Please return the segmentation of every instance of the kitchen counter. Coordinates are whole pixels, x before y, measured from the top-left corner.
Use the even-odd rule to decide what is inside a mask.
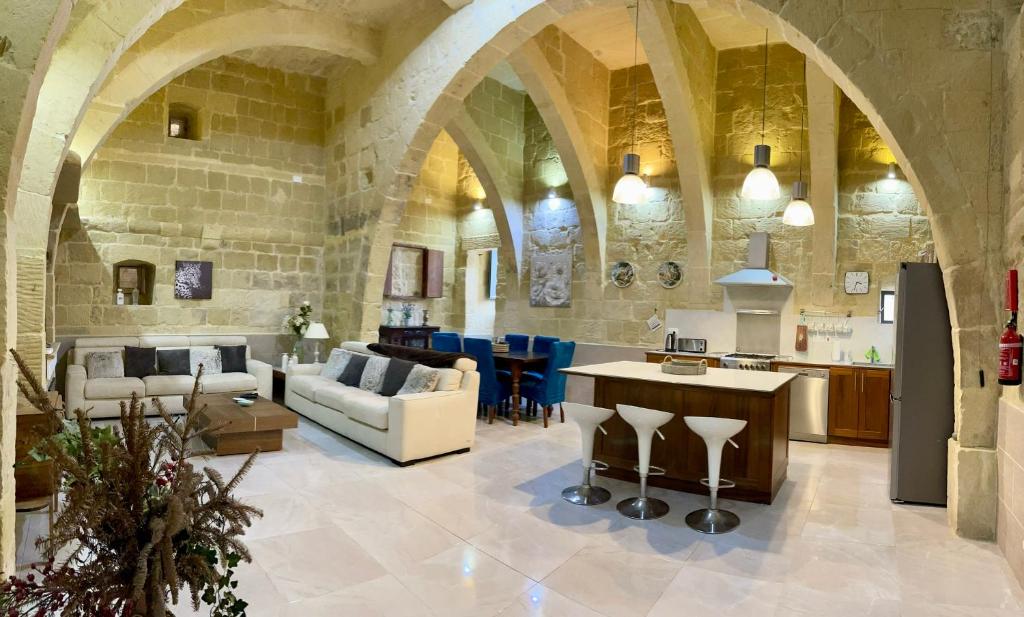
[[[764,393],[773,393],[796,377],[795,374],[788,374],[763,371],[743,371],[715,368],[708,368],[706,375],[675,375],[662,372],[659,364],[639,362],[620,361],[586,366],[576,366],[561,370],[567,374],[594,377],[607,377],[705,388],[746,391]]]
[[[580,378],[594,378],[594,405],[613,409],[620,403],[672,412],[676,415],[660,429],[666,439],[654,439],[650,464],[666,469],[665,475],[649,477],[652,486],[701,494],[709,492],[699,481],[708,474],[706,450],[703,440],[685,425],[684,415],[745,419],[747,425],[734,439],[739,448],[725,448],[722,459],[722,477],[735,481],[736,487],[721,490],[720,497],[770,504],[785,480],[788,462],[789,396],[793,374],[708,368],[706,375],[673,375],[662,373],[658,364],[643,362],[611,362],[563,369],[564,373]],[[637,441],[634,429],[616,414],[603,425],[608,435],[596,435],[594,458],[608,463],[609,469],[601,474],[627,481],[639,481],[633,466],[637,463]]]
[[[780,356],[772,360],[773,370],[776,365],[793,365],[820,368],[842,367],[873,368],[884,370],[893,370],[895,365],[888,363],[881,363],[871,364],[864,362],[847,362],[815,361],[789,356]],[[709,352],[705,353],[685,352],[671,352],[655,349],[645,351],[649,362],[660,362],[666,356],[705,359],[709,360],[709,366],[731,352]]]

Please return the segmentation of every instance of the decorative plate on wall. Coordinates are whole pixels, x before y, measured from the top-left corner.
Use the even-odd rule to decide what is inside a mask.
[[[657,273],[659,282],[664,288],[671,289],[677,287],[681,282],[683,278],[683,274],[681,266],[677,262],[671,261],[666,261],[660,265]]]
[[[614,285],[620,288],[624,288],[629,286],[635,281],[636,273],[634,266],[628,262],[620,261],[612,265],[610,275],[611,280]]]

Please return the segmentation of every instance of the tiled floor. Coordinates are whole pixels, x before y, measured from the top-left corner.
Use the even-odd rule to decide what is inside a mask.
[[[561,488],[578,483],[578,433],[574,425],[479,425],[474,452],[403,468],[305,421],[286,437],[285,451],[263,455],[239,491],[267,514],[247,535],[255,562],[240,569],[240,595],[251,603],[250,616],[357,617],[506,617],[847,616],[891,617],[1024,616],[1024,596],[994,544],[968,542],[950,535],[943,509],[891,505],[887,496],[887,450],[792,443],[788,483],[773,506],[727,503],[743,520],[737,532],[711,538],[690,531],[682,521],[686,513],[705,503],[694,495],[656,491],[673,509],[664,520],[635,523],[616,514],[614,502],[635,493],[636,485],[600,479],[613,493],[613,501],[595,509],[572,506],[560,499]],[[211,459],[208,464],[228,473],[239,464],[241,456]],[[23,555],[31,544],[23,538]]]

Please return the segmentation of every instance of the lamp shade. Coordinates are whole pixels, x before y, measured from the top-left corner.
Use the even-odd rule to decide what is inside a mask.
[[[635,205],[644,203],[646,200],[646,192],[647,186],[642,177],[636,174],[626,173],[617,182],[614,188],[613,195],[613,200],[618,203],[628,205]]]
[[[767,167],[755,167],[749,172],[744,181],[741,191],[741,196],[746,199],[762,201],[778,199],[781,197],[781,189],[778,180],[772,171]]]
[[[315,339],[319,340],[328,339],[329,335],[323,323],[319,322],[311,322],[306,331],[304,338],[309,339]]]
[[[802,181],[794,182],[792,199],[785,209],[783,215],[783,223],[786,225],[799,227],[810,226],[814,224],[814,217],[813,210],[810,205],[806,200],[807,192],[806,184]]]

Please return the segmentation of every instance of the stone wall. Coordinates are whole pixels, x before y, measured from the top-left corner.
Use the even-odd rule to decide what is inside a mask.
[[[146,100],[121,124],[84,172],[77,214],[66,222],[58,249],[55,277],[57,292],[55,316],[56,335],[95,335],[150,332],[282,332],[282,318],[304,299],[313,302],[315,319],[321,314],[323,286],[324,166],[324,80],[265,68],[230,59],[220,59],[189,71]],[[130,258],[156,264],[154,301],[152,306],[114,306],[113,264]],[[190,301],[174,299],[173,280],[175,260],[213,261],[213,299]],[[170,103],[186,103],[198,110],[200,141],[166,137],[166,114]]]
[[[841,310],[852,310],[855,315],[877,315],[880,301],[879,292],[883,289],[895,289],[900,261],[918,261],[922,251],[931,245],[931,228],[909,183],[898,173],[896,179],[887,179],[888,163],[893,161],[892,153],[865,116],[846,96],[840,103],[838,156],[838,190],[837,274],[834,288],[834,305]],[[849,295],[844,292],[844,278],[847,271],[865,271],[869,272],[870,292],[865,295]]]
[[[441,298],[407,301],[384,298],[382,320],[386,320],[389,309],[400,309],[401,305],[407,303],[416,307],[416,311],[429,310],[429,324],[440,326],[442,330],[461,329],[464,323],[464,306],[455,301],[457,248],[457,198],[459,183],[459,150],[449,135],[442,131],[428,154],[394,236],[394,242],[422,246],[444,252],[444,292]],[[401,310],[395,310],[395,318],[401,317]],[[419,324],[419,312],[414,323]]]
[[[999,546],[1019,580],[1024,584],[1024,399],[1020,386],[1002,386],[998,415],[997,448],[998,486],[997,537]],[[1024,98],[1024,20],[1019,15],[1006,24],[1006,104],[1004,165],[1007,191],[1003,215],[1005,234],[1004,262],[1008,268],[1024,269],[1024,245],[1020,241],[1024,228],[1024,106],[1021,102]]]
[[[772,234],[771,264],[774,269],[793,282],[796,306],[810,303],[812,230],[782,225],[782,213],[789,200],[791,184],[798,179],[801,147],[804,149],[804,179],[808,180],[808,160],[806,139],[801,142],[800,121],[805,99],[803,74],[804,56],[786,44],[772,44],[769,49],[764,143],[771,147],[771,167],[782,187],[782,198],[774,201],[755,201],[743,199],[740,194],[743,182],[753,165],[753,149],[761,140],[764,74],[764,46],[725,50],[719,53],[716,87],[716,114],[712,185],[714,200],[714,214],[712,232],[712,280],[741,268],[747,260],[747,237],[753,231],[766,231]],[[721,286],[713,285],[713,298],[722,298]]]

